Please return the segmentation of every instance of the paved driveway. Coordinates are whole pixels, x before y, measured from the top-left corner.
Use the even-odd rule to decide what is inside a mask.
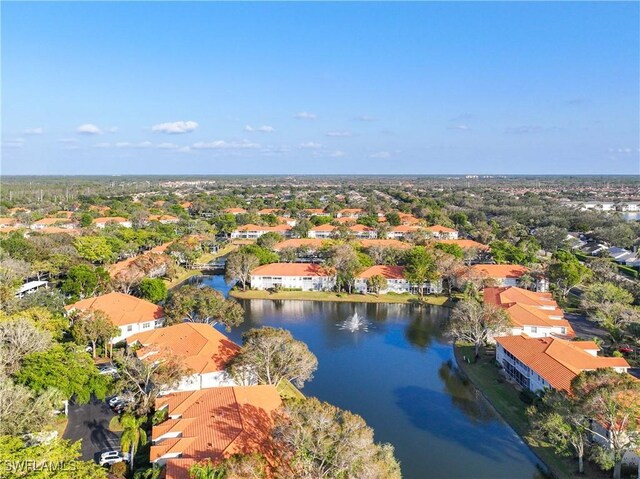
[[[119,439],[120,433],[116,433],[109,431],[108,426],[110,421],[114,414],[105,402],[92,398],[90,403],[83,405],[79,405],[73,404],[69,406],[68,424],[63,436],[64,439],[68,439],[74,441],[82,440],[81,446],[82,460],[99,460],[100,453],[110,450],[120,450]]]
[[[591,340],[595,337],[599,337],[607,341],[608,339],[608,333],[603,329],[600,326],[597,322],[590,320],[583,315],[572,313],[566,313],[565,317],[569,322],[575,331],[577,336],[583,339]]]

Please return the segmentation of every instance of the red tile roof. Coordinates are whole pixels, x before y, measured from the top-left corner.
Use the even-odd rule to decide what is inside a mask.
[[[238,227],[236,231],[255,231],[278,232],[289,231],[292,227],[288,225],[284,224],[273,226],[262,226],[251,224],[247,224]]]
[[[526,274],[529,270],[525,267],[520,265],[496,264],[477,264],[469,267],[470,271],[482,276],[490,278],[520,278]]]
[[[614,358],[593,356],[586,350],[600,350],[594,342],[588,341],[573,342],[551,337],[539,338],[532,338],[525,335],[519,336],[508,336],[495,338],[498,343],[517,358],[521,362],[529,367],[547,381],[554,388],[569,391],[572,379],[584,370],[592,370],[611,367],[628,368],[630,364],[623,358]]]
[[[94,224],[111,223],[120,223],[129,222],[129,220],[123,217],[98,217],[100,218],[95,218],[93,221]]]
[[[273,263],[260,266],[251,271],[251,276],[313,276],[317,277],[324,276],[331,276],[334,274],[330,269],[320,265],[312,263]]]
[[[463,249],[472,249],[474,248],[480,250],[489,250],[489,246],[480,243],[473,240],[465,239],[438,239],[435,243],[450,244],[455,244],[459,246]]]
[[[283,404],[275,387],[270,385],[240,387],[218,387],[189,392],[176,393],[161,397],[156,402],[156,411],[167,407],[169,418],[165,422],[153,427],[150,460],[153,462],[166,455],[179,454],[181,458],[167,459],[166,479],[189,479],[189,469],[193,463],[207,459],[218,461],[233,454],[259,452],[269,457],[273,454],[270,433],[273,423],[273,413]],[[179,437],[158,440],[163,435],[172,432],[179,433]]]
[[[286,248],[298,248],[304,246],[308,247],[311,249],[317,249],[321,248],[323,244],[330,242],[331,240],[315,238],[300,238],[298,239],[288,239],[278,243],[273,247],[274,250],[279,251]]]
[[[186,367],[195,372],[200,374],[223,371],[228,363],[239,351],[240,347],[210,325],[199,323],[181,323],[172,326],[159,328],[153,330],[135,334],[126,339],[128,344],[140,343],[143,347],[135,351],[137,356],[142,359],[156,360],[160,354],[170,353],[183,359]]]
[[[146,322],[156,320],[164,317],[164,312],[162,307],[145,300],[137,298],[133,296],[117,292],[113,292],[96,297],[87,298],[65,307],[67,311],[77,310],[80,311],[103,311],[114,325],[121,326]]]
[[[336,227],[330,224],[325,224],[311,228],[310,232],[311,231],[318,232],[330,232],[335,231]]]
[[[517,287],[511,286],[509,287],[497,287],[485,288],[483,291],[484,297],[484,301],[495,305],[502,306],[508,305],[512,303],[517,303],[534,306],[558,309],[558,305],[553,298],[551,293],[544,292],[535,292]]]
[[[434,225],[432,226],[426,227],[425,230],[430,232],[447,233],[457,233],[457,230],[447,227],[440,225]]]
[[[409,243],[393,239],[362,239],[357,242],[364,248],[378,247],[383,248],[405,249],[409,249],[413,246]]]
[[[375,228],[373,228],[360,224],[355,224],[357,225],[350,226],[349,229],[350,230],[354,232],[368,232],[375,231]]]
[[[380,275],[388,279],[404,279],[404,266],[376,265],[369,268],[357,275],[358,278],[368,279],[376,275]]]

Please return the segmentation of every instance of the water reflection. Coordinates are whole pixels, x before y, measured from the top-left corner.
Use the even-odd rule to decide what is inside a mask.
[[[513,432],[499,419],[470,386],[464,383],[449,364],[453,357],[451,345],[442,337],[442,326],[448,314],[448,309],[437,307],[419,307],[411,305],[254,300],[240,302],[245,308],[245,323],[231,332],[231,340],[241,342],[241,334],[248,329],[265,325],[286,328],[298,339],[304,341],[318,358],[319,367],[313,380],[306,384],[303,392],[359,414],[375,429],[376,440],[393,443],[405,479],[501,479],[530,479],[538,477],[533,454]],[[371,323],[367,333],[353,333],[338,328],[339,324],[355,313]]]
[[[495,417],[489,406],[479,392],[460,376],[452,361],[447,362],[443,362],[438,371],[438,375],[443,382],[445,391],[449,394],[452,403],[471,420],[485,423],[495,419]]]

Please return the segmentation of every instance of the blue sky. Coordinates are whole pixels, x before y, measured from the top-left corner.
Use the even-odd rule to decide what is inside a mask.
[[[320,173],[401,174],[494,173],[517,174],[640,174],[640,5],[636,2],[358,3],[24,3],[2,2],[2,174],[243,174],[315,174]]]

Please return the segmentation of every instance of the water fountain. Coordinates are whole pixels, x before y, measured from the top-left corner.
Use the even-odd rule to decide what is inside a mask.
[[[352,332],[361,331],[368,331],[369,322],[364,318],[359,316],[357,312],[353,312],[355,313],[340,324],[338,328]]]

